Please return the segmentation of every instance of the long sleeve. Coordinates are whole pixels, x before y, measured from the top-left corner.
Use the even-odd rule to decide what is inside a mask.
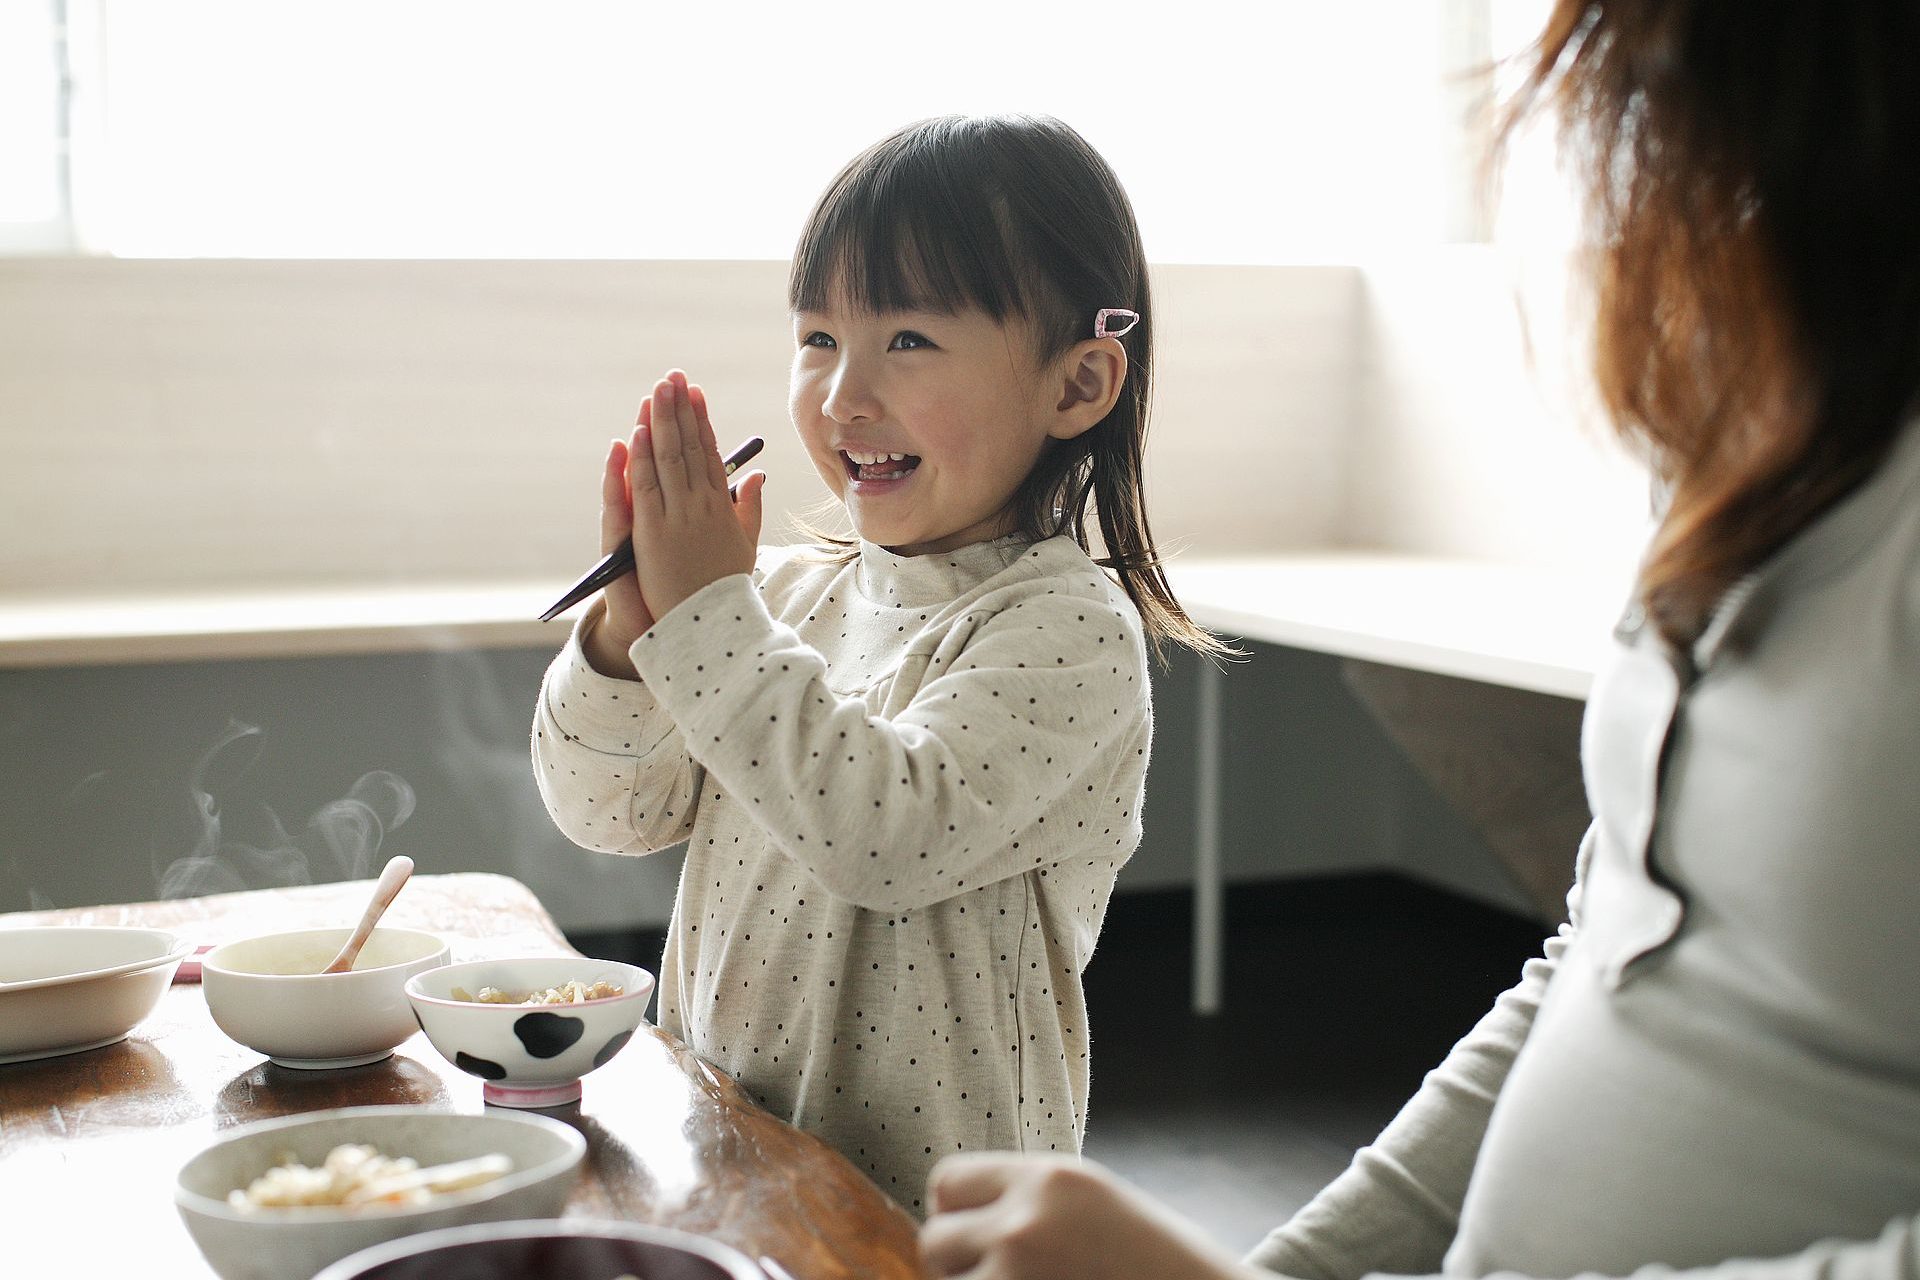
[[[933,556],[903,557],[864,543],[850,555],[815,547],[763,548],[756,573],[716,581],[661,617],[629,650],[641,681],[608,681],[588,669],[574,642],[552,667],[542,693],[533,742],[541,788],[567,834],[593,848],[640,852],[686,837],[686,853],[659,975],[659,1023],[775,1113],[831,1143],[911,1212],[919,1213],[928,1170],[947,1151],[1080,1149],[1088,1099],[1088,1027],[1080,974],[1093,950],[1118,868],[1136,847],[1152,723],[1140,618],[1122,590],[1070,538],[993,540]]]
[[[690,753],[784,853],[838,898],[879,911],[909,911],[1054,862],[1065,844],[1106,846],[1117,868],[1138,841],[1137,786],[1120,774],[1142,768],[1147,745],[1146,674],[1138,623],[1103,599],[1052,591],[980,605],[958,620],[941,620],[872,688],[836,692],[823,656],[772,615],[745,575],[717,581],[677,607],[634,645],[631,654],[649,689],[680,727]]]
[[[1549,948],[1550,981],[1526,979],[1454,1053],[1376,1144],[1253,1257],[1264,1265],[1341,1280],[1372,1271],[1459,1276],[1684,1276],[1718,1280],[1912,1280],[1920,1270],[1920,984],[1908,941],[1920,893],[1920,793],[1912,784],[1920,724],[1920,426],[1906,430],[1875,475],[1727,590],[1684,655],[1634,610],[1623,618],[1587,698],[1580,757],[1594,822],[1582,847],[1575,924]]]
[[[1526,962],[1519,982],[1497,998],[1491,1010],[1459,1041],[1373,1143],[1359,1150],[1347,1170],[1248,1254],[1248,1263],[1305,1280],[1354,1280],[1369,1273],[1435,1274],[1456,1232],[1460,1210],[1496,1097],[1528,1032],[1560,958],[1579,925],[1582,889],[1578,880],[1569,896],[1569,922],[1545,943],[1542,956]],[[1595,838],[1591,829],[1582,844],[1579,862],[1583,868]]]
[[[1372,1143],[1357,1152],[1349,1168],[1247,1256],[1253,1265],[1307,1280],[1352,1280],[1373,1272],[1436,1273],[1457,1227],[1459,1211],[1492,1106],[1509,1066],[1525,1037],[1565,939],[1551,938],[1543,957],[1527,962],[1521,978],[1427,1076],[1420,1089]]]
[[[593,671],[581,647],[582,638],[600,617],[598,603],[583,618],[543,678],[532,731],[532,755],[536,782],[549,813],[563,834],[582,847],[613,853],[649,853],[686,839],[692,827],[702,777],[671,717],[641,682],[614,679]]]

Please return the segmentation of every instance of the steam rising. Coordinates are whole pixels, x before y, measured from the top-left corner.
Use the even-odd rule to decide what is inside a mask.
[[[233,721],[192,768],[183,812],[158,814],[151,857],[159,898],[170,898],[370,877],[383,840],[415,811],[415,793],[400,776],[381,769],[365,773],[349,788],[347,795],[323,804],[306,819],[298,835],[291,834],[273,810],[261,804],[235,813],[224,810],[221,799],[259,756],[265,738],[259,727]]]

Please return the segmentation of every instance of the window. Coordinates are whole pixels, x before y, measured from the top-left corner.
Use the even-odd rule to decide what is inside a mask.
[[[1172,5],[1123,0],[1096,7],[1002,0],[943,6],[662,3],[658,0],[329,0],[328,4],[248,0],[73,0],[101,15],[87,59],[102,83],[100,126],[79,158],[89,194],[79,216],[84,242],[125,256],[785,258],[816,192],[847,158],[901,122],[948,111],[1032,110],[1066,118],[1111,160],[1136,201],[1151,257],[1166,262],[1298,262],[1460,238],[1461,95],[1450,73],[1462,20],[1485,32],[1489,5],[1530,0],[1296,0]]]
[[[63,79],[65,65],[63,7],[55,0],[14,0],[0,6],[0,252],[63,251],[72,248],[67,203],[66,143],[68,94]]]
[[[1579,214],[1575,191],[1560,167],[1560,153],[1551,120],[1544,116],[1529,123],[1511,139],[1507,163],[1502,173],[1500,198],[1490,230],[1493,239],[1520,249],[1550,252],[1568,250],[1577,240]],[[1503,91],[1516,85],[1525,67],[1515,59],[1540,34],[1551,6],[1550,0],[1491,0],[1489,11],[1489,47],[1501,70],[1495,81]]]

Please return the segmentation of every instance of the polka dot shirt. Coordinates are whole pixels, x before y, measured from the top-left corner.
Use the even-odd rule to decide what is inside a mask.
[[[1088,1028],[1081,981],[1119,868],[1137,847],[1151,727],[1146,655],[1137,614],[1119,587],[1068,538],[1030,544],[1012,538],[909,559],[863,543],[851,560],[810,548],[764,548],[757,572],[717,581],[682,603],[631,648],[641,684],[601,677],[584,662],[577,633],[548,671],[534,727],[534,769],[551,814],[576,844],[613,853],[642,853],[689,842],[660,979],[660,1023],[781,1116],[827,1140],[910,1210],[922,1214],[926,1173],[941,1155],[970,1150],[1079,1151],[1088,1099]]]

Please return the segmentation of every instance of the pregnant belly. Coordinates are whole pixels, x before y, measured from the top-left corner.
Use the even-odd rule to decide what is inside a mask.
[[[1704,1266],[1730,1258],[1787,1256],[1823,1239],[1874,1239],[1891,1220],[1920,1212],[1920,1081],[1912,1072],[1831,1060],[1808,1048],[1803,1033],[1759,1025],[1739,1001],[1691,982],[1684,948],[1654,959],[1617,991],[1607,989],[1577,944],[1567,952],[1493,1112],[1445,1268],[1457,1276],[1511,1270],[1530,1276],[1623,1275],[1642,1265]]]

